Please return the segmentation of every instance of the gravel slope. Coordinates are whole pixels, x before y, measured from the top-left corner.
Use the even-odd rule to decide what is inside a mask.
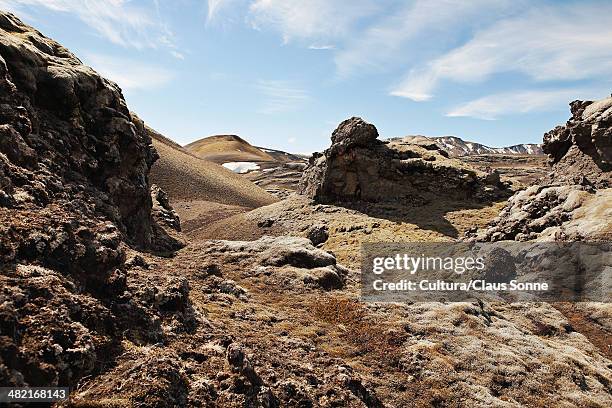
[[[157,184],[168,193],[174,202],[179,201],[202,200],[225,204],[254,208],[275,202],[277,200],[264,190],[238,175],[217,164],[200,159],[152,134],[154,147],[158,151],[160,158],[152,167],[150,175],[151,182]]]

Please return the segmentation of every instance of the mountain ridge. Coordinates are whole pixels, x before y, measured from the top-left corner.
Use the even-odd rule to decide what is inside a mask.
[[[443,150],[447,151],[449,155],[454,157],[484,154],[517,154],[540,155],[544,154],[541,144],[530,143],[513,145],[502,147],[492,147],[479,143],[466,140],[456,136],[439,136],[435,137],[419,135],[410,135],[408,136],[392,138],[390,140],[399,140],[411,143],[421,144],[428,143],[434,143]]]

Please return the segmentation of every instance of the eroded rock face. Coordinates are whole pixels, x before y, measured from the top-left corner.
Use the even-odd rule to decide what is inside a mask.
[[[612,97],[597,101],[573,101],[570,105],[572,116],[567,122],[565,126],[558,126],[544,135],[543,151],[549,155],[552,171],[547,181],[552,183],[575,184],[585,184],[592,185],[597,188],[607,188],[612,186],[612,112]]]
[[[78,200],[83,203],[84,211],[87,215],[102,214],[109,219],[137,244],[146,245],[150,242],[150,220],[151,202],[147,177],[149,169],[156,156],[142,121],[131,115],[117,85],[103,78],[90,68],[85,66],[65,48],[22,23],[11,14],[3,13],[0,17],[0,140],[0,186],[4,208],[40,207],[64,200]]]
[[[525,241],[530,240],[609,240],[612,235],[612,145],[612,97],[597,101],[575,101],[570,104],[572,115],[565,126],[558,126],[545,134],[543,148],[550,158],[551,172],[535,185],[514,195],[500,214],[488,227],[472,238],[488,241],[511,240]]]
[[[316,153],[312,156],[299,184],[298,191],[320,202],[356,201],[379,202],[404,200],[408,203],[421,202],[441,196],[453,199],[467,199],[474,198],[489,199],[507,194],[507,186],[501,183],[497,174],[485,174],[461,165],[458,161],[448,159],[439,149],[432,149],[399,141],[386,143],[378,140],[378,133],[374,125],[368,123],[359,118],[354,117],[342,122],[333,133],[331,147],[322,153]]]
[[[139,342],[159,341],[163,335],[158,314],[164,312],[161,306],[145,302],[148,293],[155,292],[155,286],[149,283],[131,284],[125,260],[126,243],[141,248],[151,248],[152,232],[151,199],[148,172],[156,156],[142,121],[131,114],[117,85],[101,77],[59,44],[26,25],[9,13],[0,13],[0,383],[21,386],[74,386],[82,376],[91,374],[100,369],[99,361],[111,357],[124,337]]]

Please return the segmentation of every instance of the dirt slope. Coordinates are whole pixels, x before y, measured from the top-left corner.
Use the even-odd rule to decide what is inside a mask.
[[[276,161],[271,155],[258,148],[253,146],[243,139],[235,135],[215,135],[198,140],[185,146],[185,149],[201,158],[217,163],[236,162],[244,161],[245,162],[261,162],[259,161],[271,162]]]
[[[152,182],[157,184],[169,194],[173,201],[204,200],[223,204],[236,205],[253,208],[269,204],[277,200],[265,191],[247,180],[217,164],[200,159],[192,155],[155,133],[152,133],[153,145],[159,154],[160,158],[152,168],[150,176]]]

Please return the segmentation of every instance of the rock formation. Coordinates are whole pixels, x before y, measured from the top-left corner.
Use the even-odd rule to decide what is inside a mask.
[[[547,303],[488,304],[482,301],[461,303],[367,304],[358,301],[359,246],[366,236],[376,240],[449,240],[443,229],[433,231],[423,215],[430,212],[439,223],[449,212],[432,205],[409,209],[414,224],[371,217],[345,207],[315,203],[299,195],[245,214],[240,223],[250,222],[271,233],[264,237],[247,236],[244,241],[196,240],[172,256],[160,256],[161,243],[168,243],[180,225],[163,191],[149,185],[148,172],[155,155],[141,121],[128,111],[119,89],[82,64],[64,48],[6,13],[0,13],[0,344],[0,386],[69,386],[72,398],[65,406],[152,407],[355,407],[460,405],[465,406],[610,406],[609,314],[603,305],[589,304],[593,319],[580,321],[577,308],[569,320]],[[334,136],[334,145],[309,172],[319,171],[327,178],[314,180],[313,191],[338,194],[344,199],[382,199],[414,193],[424,197],[459,197],[502,190],[494,173],[490,177],[456,165],[436,149],[376,141],[372,126],[356,121]],[[263,192],[237,193],[231,199],[253,198],[254,206],[273,201]],[[344,175],[362,182],[380,176],[381,186],[363,184],[360,195],[345,182]],[[219,186],[228,186],[224,175],[220,172]],[[192,156],[175,155],[173,163]],[[465,219],[455,211],[448,219]]]
[[[0,14],[1,37],[0,86],[2,90],[0,104],[0,150],[4,155],[1,160],[0,175],[3,207],[10,208],[44,207],[63,200],[69,200],[87,215],[102,214],[112,221],[135,243],[145,245],[151,243],[150,218],[151,202],[147,177],[148,171],[156,156],[143,123],[131,115],[117,85],[104,79],[60,45],[44,37],[9,14]]]
[[[404,201],[408,203],[425,201],[441,197],[460,200],[474,198],[489,199],[504,195],[507,191],[507,186],[500,182],[499,175],[494,172],[487,174],[466,167],[456,160],[448,159],[447,155],[436,146],[420,146],[398,141],[385,142],[378,140],[378,132],[374,125],[368,123],[359,118],[353,117],[342,122],[331,136],[332,146],[322,153],[314,153],[300,181],[299,192],[321,202],[363,201],[367,202]]]
[[[549,155],[552,171],[546,182],[553,184],[576,184],[591,185],[597,188],[607,188],[612,186],[612,97],[598,101],[581,101],[577,100],[570,103],[572,116],[567,122],[565,126],[558,126],[544,135],[543,151]]]
[[[143,122],[131,114],[117,85],[103,78],[59,44],[24,24],[11,14],[0,12],[0,383],[4,385],[73,386],[83,376],[99,370],[98,361],[116,350],[123,334],[137,342],[160,341],[161,331],[156,313],[160,306],[141,299],[135,294],[154,290],[148,283],[131,283],[125,260],[127,244],[140,248],[156,247],[154,225],[148,173],[156,155]]]
[[[336,263],[336,258],[331,254],[313,246],[310,240],[303,238],[284,236],[277,237],[265,236],[255,241],[211,241],[206,251],[217,259],[231,262],[237,253],[251,265],[261,272],[268,272],[270,285],[285,285],[290,284],[297,288],[301,286],[320,288],[326,290],[338,289],[343,288],[349,271]]]
[[[544,135],[543,149],[549,156],[551,172],[536,184],[510,198],[507,205],[487,229],[477,234],[476,239],[496,241],[501,240],[609,240],[612,236],[612,209],[611,202],[612,172],[612,97],[597,101],[575,101],[570,104],[572,115],[565,126],[558,126]]]

